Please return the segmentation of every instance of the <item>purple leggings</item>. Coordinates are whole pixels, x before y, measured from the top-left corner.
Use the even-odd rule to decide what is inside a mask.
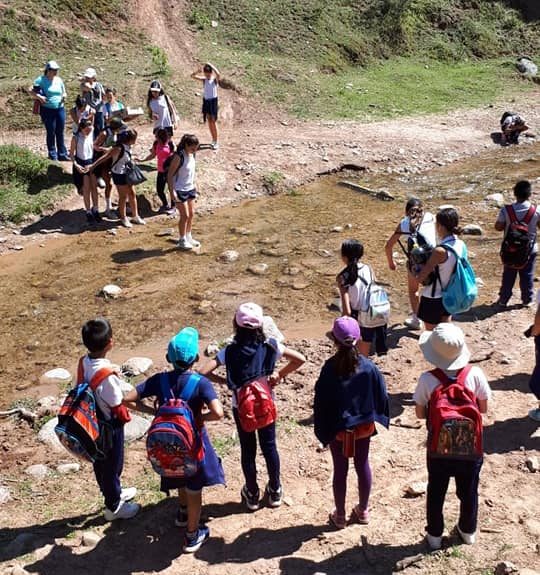
[[[368,457],[369,453],[370,437],[356,440],[355,447],[354,463],[358,481],[359,503],[359,511],[365,511],[368,507],[368,503],[372,482],[372,477]],[[347,478],[349,463],[349,459],[343,455],[342,446],[342,441],[335,440],[330,443],[330,448],[333,460],[334,469],[333,480],[333,490],[336,510],[338,515],[345,516],[345,506],[347,483]]]

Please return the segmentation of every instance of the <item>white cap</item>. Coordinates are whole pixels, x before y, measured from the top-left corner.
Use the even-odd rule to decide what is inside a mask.
[[[89,78],[95,78],[97,75],[96,70],[93,68],[90,67],[86,69],[84,73],[84,77]]]
[[[60,68],[59,64],[55,61],[53,60],[46,62],[46,69],[55,70],[59,70]]]

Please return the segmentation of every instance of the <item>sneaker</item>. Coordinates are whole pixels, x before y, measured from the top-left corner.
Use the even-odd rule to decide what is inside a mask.
[[[176,214],[176,208],[177,207],[173,206],[166,210],[167,215],[171,216],[175,216]]]
[[[133,226],[130,220],[126,217],[122,219],[121,222],[122,225],[127,228],[132,228]]]
[[[107,521],[113,521],[119,519],[129,519],[134,517],[139,512],[140,508],[140,504],[133,503],[126,501],[121,501],[117,508],[114,512],[109,509],[105,509],[104,516]]]
[[[473,545],[475,542],[476,537],[476,533],[469,534],[461,531],[458,524],[457,526],[456,524],[456,529],[457,533],[462,540],[466,545]]]
[[[269,506],[272,508],[276,508],[281,506],[282,502],[283,494],[283,490],[281,486],[276,490],[271,489],[268,484],[265,489],[265,494],[267,497]]]
[[[118,216],[116,212],[111,208],[107,208],[103,213],[103,215],[109,219],[117,219]]]
[[[98,177],[96,181],[96,183],[97,187],[101,189],[105,189],[106,185],[106,184],[103,178],[102,177]]]
[[[199,550],[202,545],[207,541],[210,535],[210,529],[206,526],[200,526],[196,532],[191,536],[186,533],[184,546],[183,548],[184,552],[189,553],[193,553]]]
[[[219,149],[219,145],[218,142],[214,142],[216,141],[212,142],[211,146],[212,150],[217,150]]]
[[[442,545],[442,536],[437,537],[432,535],[428,533],[426,533],[426,540],[431,550],[436,550],[441,549]]]
[[[71,158],[67,155],[61,155],[58,157],[58,161],[66,162],[70,162],[71,160]]]
[[[345,516],[338,515],[337,511],[334,509],[329,515],[329,523],[334,527],[340,530],[345,528],[347,523],[346,522]]]
[[[529,411],[528,416],[531,419],[536,422],[539,422],[540,424],[540,407]]]
[[[133,499],[137,494],[137,488],[135,487],[132,487],[128,488],[122,488],[121,491],[120,497],[121,501],[129,501]]]
[[[133,217],[131,221],[136,224],[141,225],[146,225],[146,221],[142,218],[139,216],[135,216],[137,217]]]
[[[187,511],[187,507],[183,506],[180,506],[175,519],[175,525],[178,527],[185,527],[187,526],[188,516]]]
[[[182,238],[178,240],[177,245],[177,249],[184,250],[191,250],[193,249],[193,245],[186,239]]]
[[[241,491],[241,497],[247,508],[251,511],[255,511],[259,509],[259,493],[257,490],[256,494],[251,494],[248,490],[246,485],[244,485]]]
[[[158,213],[168,213],[170,209],[171,208],[167,205],[161,205],[158,209]]]
[[[404,322],[405,326],[412,330],[418,330],[422,329],[422,321],[414,314],[407,318]]]
[[[86,217],[87,223],[92,224],[94,224],[96,221],[93,212],[86,212]]]
[[[353,509],[350,516],[349,520],[349,524],[358,524],[365,525],[369,524],[370,518],[368,509],[360,510],[359,505],[356,505]]]
[[[500,310],[504,310],[508,308],[508,306],[507,302],[503,302],[499,299],[493,303],[493,307],[496,309]]]
[[[103,222],[102,221],[102,217],[99,213],[97,209],[93,209],[92,212],[94,218],[97,223]]]
[[[201,243],[197,240],[192,237],[189,237],[188,240],[191,244],[193,248],[199,248],[201,245]]]

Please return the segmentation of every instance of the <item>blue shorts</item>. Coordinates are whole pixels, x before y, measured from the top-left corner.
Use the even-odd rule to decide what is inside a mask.
[[[124,186],[128,185],[127,182],[127,178],[126,174],[117,174],[113,172],[112,173],[112,177],[113,183],[117,186],[122,185],[120,186]]]
[[[184,203],[190,200],[192,200],[196,199],[197,193],[196,189],[194,187],[194,189],[187,191],[181,191],[175,190],[174,194],[176,202]]]
[[[206,121],[207,117],[217,120],[218,114],[218,97],[210,99],[203,99],[202,112],[203,116],[203,120]]]

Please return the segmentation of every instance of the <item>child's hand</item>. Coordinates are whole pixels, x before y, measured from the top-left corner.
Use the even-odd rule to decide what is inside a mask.
[[[268,383],[272,388],[279,384],[279,383],[281,380],[279,374],[273,374],[268,377]]]

